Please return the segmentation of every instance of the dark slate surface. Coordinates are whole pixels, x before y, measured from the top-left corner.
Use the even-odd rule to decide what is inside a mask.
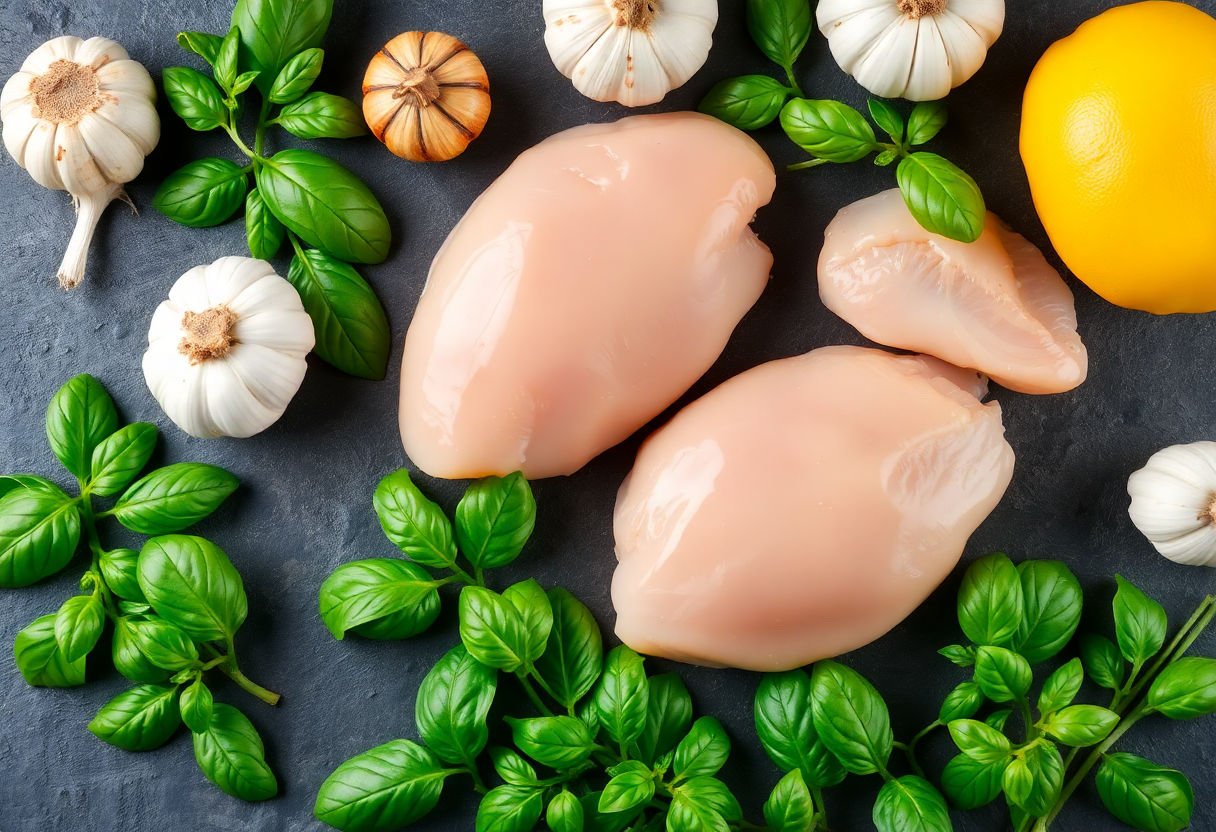
[[[425,670],[456,638],[451,601],[433,632],[407,643],[334,642],[319,622],[315,598],[321,580],[342,561],[393,553],[378,530],[368,499],[379,477],[405,462],[396,431],[398,350],[432,255],[468,204],[521,150],[561,128],[624,114],[581,98],[549,64],[536,0],[427,2],[423,0],[344,0],[333,25],[321,88],[356,95],[364,66],[374,49],[401,30],[446,30],[468,41],[483,58],[492,78],[494,113],[484,136],[459,162],[415,167],[393,158],[372,139],[327,143],[324,149],[374,183],[394,222],[395,244],[389,263],[365,269],[390,311],[396,342],[389,381],[353,381],[316,362],[283,421],[252,441],[192,441],[167,421],[144,386],[139,365],[150,315],[177,276],[193,265],[245,250],[240,223],[198,232],[176,226],[149,208],[155,185],[178,164],[228,148],[166,116],[163,141],[131,191],[141,216],[114,206],[101,225],[86,286],[66,297],[51,282],[73,221],[67,197],[38,188],[6,155],[0,163],[0,293],[0,470],[58,473],[41,433],[48,396],[69,376],[86,370],[104,380],[127,418],[153,420],[165,431],[158,459],[211,461],[237,472],[244,485],[220,512],[197,529],[226,548],[245,576],[252,614],[238,641],[248,673],[286,695],[275,711],[218,682],[220,698],[242,705],[262,732],[282,784],[281,798],[253,807],[226,797],[201,779],[184,736],[156,753],[134,755],[104,746],[83,728],[95,710],[125,684],[103,661],[89,671],[94,683],[72,691],[30,690],[6,656],[16,631],[72,593],[80,564],[39,587],[0,595],[0,829],[4,832],[211,830],[229,832],[320,829],[309,813],[317,785],[342,759],[393,737],[413,735],[413,695]],[[1069,395],[1037,398],[998,392],[1019,466],[1007,498],[970,543],[968,558],[1003,547],[1015,556],[1061,557],[1082,575],[1093,603],[1087,617],[1102,624],[1116,570],[1164,598],[1174,621],[1183,619],[1210,584],[1209,573],[1172,566],[1157,557],[1126,519],[1125,478],[1153,451],[1169,443],[1213,437],[1210,375],[1216,359],[1212,317],[1157,318],[1113,308],[1076,283],[1079,317],[1093,363],[1089,383]],[[818,303],[813,269],[822,228],[840,206],[889,186],[889,172],[856,165],[787,176],[757,226],[777,255],[774,282],[693,396],[761,361],[861,338]],[[980,74],[951,100],[953,120],[938,147],[978,177],[994,210],[1041,245],[1047,242],[1033,212],[1016,147],[1021,88],[1038,54],[1082,20],[1113,3],[1096,0],[1015,0],[1005,34]],[[588,601],[606,628],[613,622],[608,587],[613,561],[609,521],[615,490],[633,460],[636,437],[569,479],[537,483],[540,520],[527,554],[498,580],[537,575],[546,586],[560,581]],[[159,3],[148,0],[8,0],[0,5],[0,74],[8,76],[39,43],[61,33],[114,36],[154,72],[185,60],[172,39],[178,29],[224,30],[229,1]],[[933,651],[956,637],[952,606],[958,575],[883,641],[847,658],[890,696],[897,733],[905,737],[931,717],[955,675]],[[701,711],[719,715],[735,738],[736,756],[726,773],[754,817],[777,772],[758,750],[750,723],[754,674],[681,668]],[[1200,796],[1194,828],[1216,829],[1216,753],[1211,724],[1153,722],[1131,733],[1121,746],[1191,772]],[[709,65],[661,108],[692,107],[712,82],[727,75],[771,70],[746,39],[738,0],[726,0]],[[800,70],[811,93],[862,103],[864,95],[836,67],[817,35]],[[831,806],[837,830],[865,830],[875,783],[863,781],[835,792]],[[470,829],[474,803],[455,780],[426,829]],[[1113,829],[1087,786],[1056,829]],[[978,832],[1003,828],[998,814],[980,813],[957,819],[957,829]],[[761,137],[779,164],[796,160],[799,152],[773,131]],[[428,482],[427,488],[450,507],[461,486]],[[940,737],[934,747],[942,762],[949,743]]]

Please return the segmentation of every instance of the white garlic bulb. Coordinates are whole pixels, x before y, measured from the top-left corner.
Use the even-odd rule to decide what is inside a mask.
[[[1130,515],[1133,522],[1163,557],[1180,564],[1216,566],[1216,442],[1203,441],[1191,444],[1171,446],[1153,455],[1144,468],[1131,475],[1127,491],[1131,497]]]
[[[983,64],[988,50],[1002,33],[1005,15],[1005,0],[820,0],[816,12],[818,26],[829,42],[830,49],[839,66],[870,92],[881,97],[926,101],[940,99],[973,76]]]
[[[572,80],[579,93],[598,101],[616,101],[630,108],[658,103],[671,90],[682,86],[705,64],[712,42],[712,34],[718,20],[718,0],[544,0],[545,42],[557,69]]]
[[[199,438],[227,436],[244,438],[259,433],[278,420],[301,385],[307,368],[306,356],[315,345],[314,327],[295,288],[264,261],[245,257],[223,257],[209,265],[194,267],[179,279],[154,314],[142,366],[148,386],[168,416],[184,431]]]
[[[160,138],[160,122],[155,108],[156,90],[148,71],[115,42],[98,36],[84,40],[66,35],[44,43],[27,58],[19,71],[5,83],[0,101],[4,145],[15,160],[41,186],[71,193],[79,216],[57,277],[64,288],[74,288],[84,277],[88,249],[101,214],[112,200],[125,197],[123,185],[136,177]]]

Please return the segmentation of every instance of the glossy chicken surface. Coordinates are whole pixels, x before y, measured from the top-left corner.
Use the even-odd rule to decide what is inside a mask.
[[[678,398],[715,362],[734,328],[766,287],[773,257],[748,226],[758,208],[770,200],[776,181],[770,160],[750,137],[721,122],[693,112],[627,118],[613,124],[583,126],[558,134],[522,154],[473,205],[438,254],[405,341],[399,422],[406,451],[415,464],[431,475],[455,479],[521,471],[532,479],[573,473],[599,453],[620,442]]]
[[[1001,499],[1011,479],[1015,454],[1005,440],[1000,405],[980,403],[986,385],[980,376],[929,358],[851,347],[832,347],[759,366],[734,378],[684,409],[645,443],[618,496],[615,518],[617,567],[612,586],[617,636],[637,651],[699,664],[769,671],[794,668],[865,645],[886,633],[921,603],[958,563],[967,539]]]
[[[847,205],[829,226],[819,264],[820,295],[827,306],[868,338],[880,344],[929,354],[957,365],[978,370],[1009,389],[1027,393],[1056,393],[1074,389],[1087,378],[1087,351],[1078,335],[1073,295],[1061,277],[1033,244],[1009,229],[991,212],[980,240],[968,246],[928,232],[916,222],[896,189]]]

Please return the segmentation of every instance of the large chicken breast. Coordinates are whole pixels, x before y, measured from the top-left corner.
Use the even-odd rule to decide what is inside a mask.
[[[613,124],[584,126],[560,133],[522,154],[473,205],[438,254],[406,338],[400,399],[400,426],[406,451],[416,465],[433,476],[462,478],[522,471],[531,479],[570,474],[641,427],[684,393],[717,359],[736,325],[760,296],[768,280],[773,257],[748,226],[758,208],[770,200],[776,181],[770,160],[749,136],[719,121],[693,112],[627,118]]]
[[[759,366],[732,379],[689,406],[647,440],[618,496],[615,517],[617,567],[612,586],[617,636],[637,651],[700,664],[779,672],[851,650],[881,637],[916,608],[958,563],[968,538],[1002,498],[1012,476],[1015,455],[1005,440],[1000,406],[979,401],[986,388],[980,376],[929,358],[851,347],[832,347]]]

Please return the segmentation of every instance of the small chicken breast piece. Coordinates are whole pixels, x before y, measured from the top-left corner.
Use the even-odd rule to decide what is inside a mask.
[[[870,339],[884,345],[925,353],[985,373],[1002,386],[1024,393],[1060,393],[1075,388],[1086,379],[1088,364],[1086,350],[1078,334],[1073,294],[1037,248],[989,212],[985,229],[977,243],[963,244],[924,230],[911,215],[898,190],[891,190],[844,207],[829,226],[819,264],[819,289],[824,304]]]
[[[882,636],[922,603],[959,561],[967,539],[998,503],[1011,480],[1015,455],[1005,440],[1000,406],[979,402],[987,387],[979,376],[930,358],[852,347],[833,347],[759,366],[732,379],[689,406],[647,440],[618,496],[615,517],[617,567],[612,586],[617,636],[637,651],[693,663],[765,671],[787,670],[860,647]]]
[[[584,126],[560,133],[522,154],[470,209],[437,256],[406,338],[400,400],[400,425],[406,451],[415,464],[431,475],[455,479],[521,471],[532,479],[572,473],[652,419],[684,393],[718,358],[735,326],[757,300],[768,282],[773,257],[748,226],[758,208],[771,200],[776,178],[770,160],[751,137],[715,119],[692,112],[630,117],[613,124]]]

